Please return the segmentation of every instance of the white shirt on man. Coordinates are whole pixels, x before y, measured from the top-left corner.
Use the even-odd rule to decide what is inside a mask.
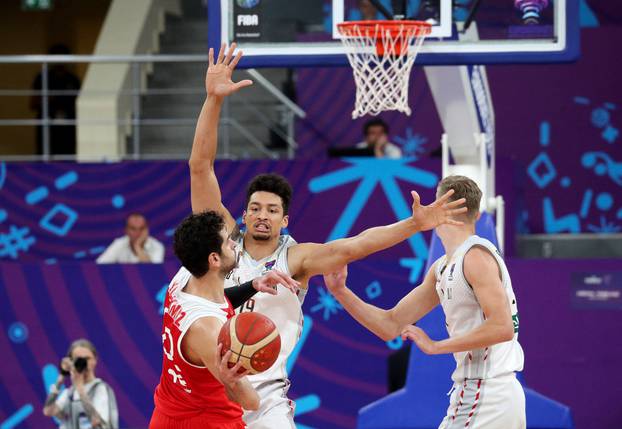
[[[384,157],[390,159],[398,159],[402,157],[402,152],[400,147],[388,141],[384,147]],[[362,141],[355,146],[358,148],[364,148],[368,147],[368,142]]]
[[[101,255],[97,258],[96,262],[100,264],[113,263],[137,263],[141,262],[138,257],[134,252],[130,244],[128,235],[115,239]],[[144,245],[144,249],[149,257],[151,263],[162,263],[164,259],[165,249],[162,243],[153,237],[148,237]]]

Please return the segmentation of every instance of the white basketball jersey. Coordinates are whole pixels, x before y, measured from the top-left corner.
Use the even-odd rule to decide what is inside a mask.
[[[480,326],[484,322],[485,317],[472,288],[466,280],[463,269],[464,258],[467,252],[474,246],[480,246],[488,250],[496,260],[499,267],[503,285],[510,307],[515,332],[512,340],[494,345],[483,349],[454,353],[457,366],[451,377],[456,382],[460,382],[466,379],[485,379],[510,374],[523,369],[524,356],[523,351],[518,341],[518,328],[519,324],[516,300],[507,268],[499,252],[491,242],[478,236],[473,235],[457,248],[450,262],[445,256],[438,259],[436,266],[436,290],[445,315],[447,331],[450,337],[464,334]]]
[[[261,384],[268,381],[287,379],[286,363],[298,340],[302,331],[303,315],[301,306],[307,291],[302,289],[297,296],[282,285],[278,285],[278,292],[276,296],[265,293],[258,293],[239,308],[235,313],[253,311],[264,314],[274,322],[281,336],[281,348],[280,353],[274,365],[263,373],[248,376],[249,381],[256,387]],[[243,237],[237,241],[241,254],[238,266],[225,281],[225,287],[233,287],[265,274],[269,270],[276,269],[291,276],[288,264],[288,248],[298,243],[290,236],[284,235],[279,238],[279,245],[273,254],[258,261],[254,260],[243,248]]]

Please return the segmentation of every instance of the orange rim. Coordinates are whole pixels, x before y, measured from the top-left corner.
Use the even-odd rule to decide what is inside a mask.
[[[380,21],[367,20],[365,21],[348,21],[337,25],[340,34],[348,38],[357,38],[362,39],[371,38],[377,36],[375,41],[377,56],[383,56],[387,53],[392,56],[396,56],[400,57],[404,55],[408,52],[409,40],[406,44],[401,40],[396,41],[391,47],[385,47],[385,37],[381,37],[389,32],[392,39],[404,32],[409,33],[413,30],[413,38],[425,37],[430,34],[432,25],[423,21],[408,20]]]
[[[359,29],[361,36],[366,37],[367,30],[375,30],[377,25],[382,32],[389,31],[392,36],[399,35],[400,31],[412,29],[416,30],[416,35],[429,35],[431,32],[432,25],[424,21],[408,20],[402,20],[386,21],[380,20],[376,21],[372,20],[366,20],[364,21],[349,21],[337,24],[340,34],[347,37],[360,37],[359,33],[355,31],[355,27]]]

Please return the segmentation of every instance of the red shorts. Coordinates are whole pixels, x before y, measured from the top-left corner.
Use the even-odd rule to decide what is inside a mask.
[[[216,422],[213,415],[199,415],[194,417],[182,419],[169,417],[156,409],[153,412],[149,425],[149,429],[245,429],[246,426],[241,417],[229,422],[217,421]]]

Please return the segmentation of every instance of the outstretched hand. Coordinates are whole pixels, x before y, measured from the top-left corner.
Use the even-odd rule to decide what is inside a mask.
[[[431,204],[427,206],[421,205],[420,198],[417,192],[410,191],[413,198],[412,213],[412,217],[421,232],[432,229],[442,224],[462,225],[462,222],[454,220],[453,217],[460,214],[464,213],[468,210],[464,205],[466,201],[464,198],[449,202],[450,197],[455,192],[452,188]]]
[[[252,281],[253,287],[259,292],[270,293],[268,294],[277,295],[277,286],[280,284],[290,290],[292,293],[297,294],[301,284],[283,272],[276,270],[270,270],[260,277],[256,278]]]
[[[207,95],[212,97],[223,98],[235,92],[244,87],[252,85],[252,81],[247,79],[236,83],[231,80],[233,71],[242,57],[242,51],[238,51],[235,57],[233,54],[237,45],[233,42],[227,51],[225,43],[221,45],[216,63],[214,60],[214,50],[210,47],[208,56],[209,60],[209,65],[206,75],[205,84]]]

